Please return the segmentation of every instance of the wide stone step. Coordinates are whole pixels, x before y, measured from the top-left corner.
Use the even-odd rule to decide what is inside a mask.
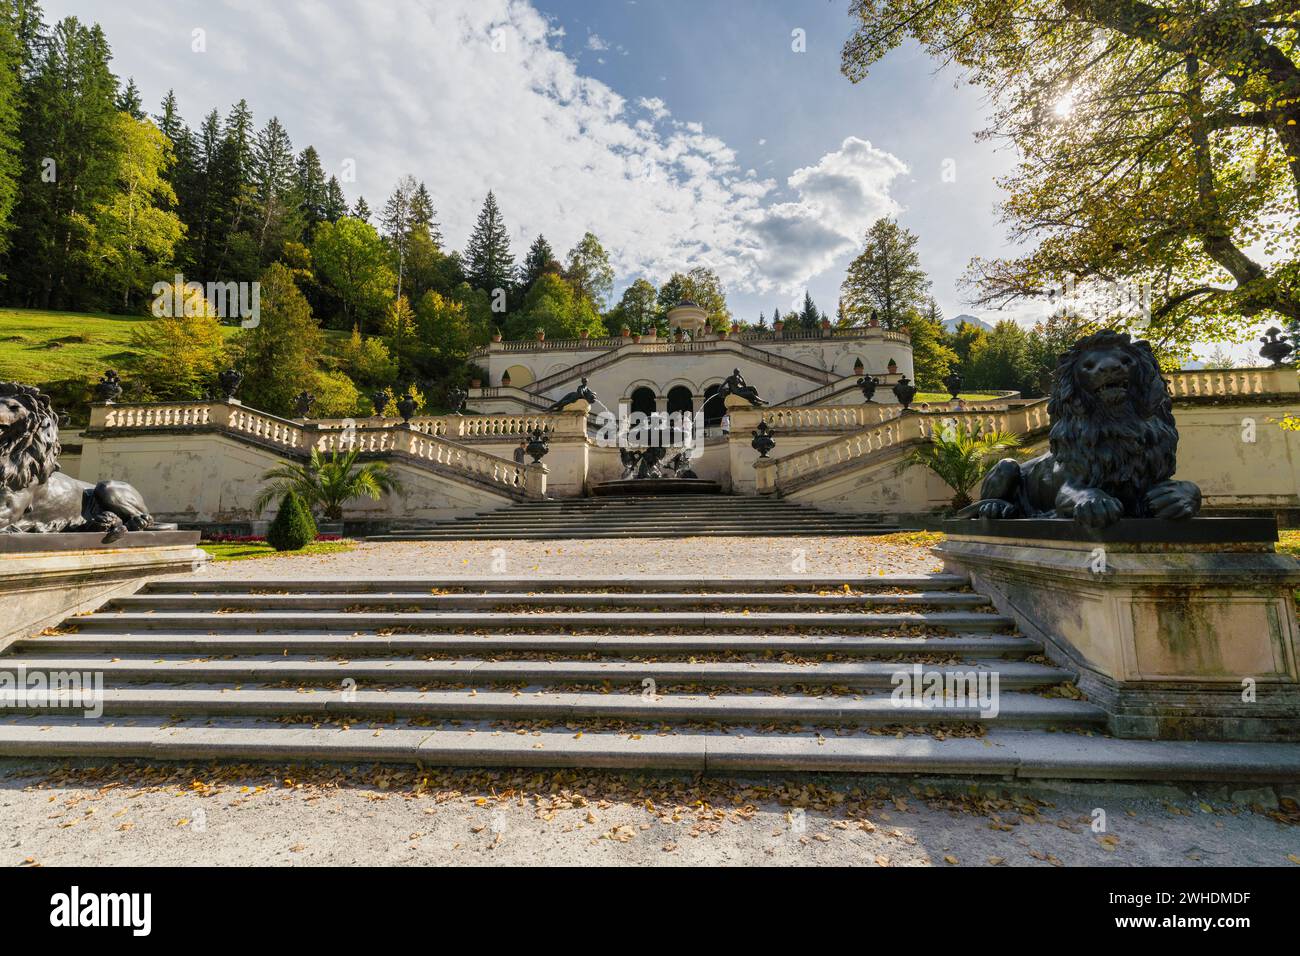
[[[772,530],[760,530],[752,527],[741,529],[699,529],[683,533],[681,529],[667,530],[647,530],[631,527],[618,531],[596,531],[568,527],[550,530],[522,532],[480,531],[471,529],[436,532],[423,531],[369,536],[364,540],[372,542],[383,542],[453,540],[476,541],[616,539],[646,539],[696,537],[772,537]],[[811,536],[823,537],[840,536],[866,536],[894,533],[901,529],[886,527],[871,530],[846,528],[839,526],[821,528],[805,526],[784,533],[784,537]]]
[[[233,612],[146,612],[124,611],[113,613],[99,613],[70,620],[66,625],[82,633],[107,630],[134,632],[163,629],[235,632],[301,630],[332,630],[349,632],[401,628],[410,632],[439,631],[451,628],[483,629],[489,631],[553,629],[584,631],[600,630],[655,633],[671,628],[694,630],[717,630],[790,628],[800,630],[829,630],[859,633],[905,628],[942,629],[950,633],[1000,631],[1011,628],[1012,620],[999,614],[959,611],[824,613],[796,612],[541,612],[528,613],[451,611],[375,612],[291,611]]]
[[[471,593],[561,593],[603,591],[626,593],[811,593],[842,590],[846,586],[855,592],[901,590],[937,591],[967,588],[970,579],[956,574],[935,573],[931,574],[823,577],[814,575],[773,575],[760,578],[686,578],[667,576],[610,577],[513,577],[505,575],[487,577],[449,578],[393,577],[378,579],[275,579],[248,581],[204,578],[155,580],[141,589],[140,594],[268,593],[423,593],[451,591]]]
[[[109,726],[0,717],[0,756],[172,760],[391,762],[433,766],[605,768],[710,772],[829,772],[977,776],[993,776],[1016,780],[1043,779],[1291,783],[1300,781],[1300,745],[1118,740],[1079,734],[993,728],[984,737],[878,736],[824,736],[816,733],[766,734],[759,732],[634,734],[543,731],[533,734],[413,728],[316,728],[209,721],[203,726],[176,726],[169,722],[137,726]]]
[[[714,722],[726,724],[844,726],[907,724],[917,726],[995,721],[1000,725],[1029,726],[1096,726],[1105,722],[1103,710],[1085,702],[1015,692],[998,694],[996,711],[944,703],[902,705],[889,695],[863,698],[835,697],[736,695],[709,696],[692,694],[660,695],[554,692],[519,693],[455,691],[357,690],[345,695],[336,690],[307,692],[237,688],[109,688],[102,695],[103,718],[146,715],[289,717],[431,718],[470,721],[508,720],[529,721],[618,720],[658,725],[691,722]],[[6,708],[6,712],[43,716],[84,713],[85,702],[53,695]]]
[[[647,680],[659,685],[679,684],[763,686],[819,685],[871,689],[893,688],[902,664],[892,661],[802,663],[683,661],[552,661],[463,659],[447,660],[308,660],[299,658],[263,656],[224,660],[196,659],[170,655],[143,657],[123,653],[113,658],[51,654],[23,656],[21,663],[29,674],[59,672],[102,673],[105,683],[140,682],[221,683],[237,684],[290,682],[335,687],[348,677],[358,682],[412,685],[431,683],[483,684],[504,682],[543,685],[559,683],[640,685]],[[961,680],[963,675],[997,674],[999,689],[1046,688],[1072,679],[1074,674],[1061,668],[1026,661],[1004,660],[971,660],[960,664],[925,665],[925,670]]]
[[[173,654],[194,657],[240,654],[285,654],[348,657],[397,654],[469,654],[490,656],[525,653],[618,656],[762,654],[816,657],[825,655],[893,658],[926,655],[984,658],[1021,658],[1042,652],[1040,644],[1019,636],[996,634],[965,634],[948,637],[924,636],[721,634],[688,635],[446,634],[357,634],[321,633],[241,634],[233,633],[199,634],[184,631],[131,633],[110,630],[90,633],[56,634],[17,642],[11,649],[14,664],[21,664],[25,655],[61,653],[80,654]]]
[[[760,593],[695,594],[669,593],[641,594],[576,592],[543,594],[508,592],[493,594],[431,594],[426,591],[360,595],[319,593],[227,595],[145,594],[116,598],[107,606],[112,609],[169,611],[186,610],[349,610],[353,609],[382,610],[495,609],[517,607],[608,607],[656,609],[715,608],[739,608],[755,611],[769,608],[798,607],[818,610],[831,609],[903,606],[946,608],[989,608],[989,598],[975,593],[950,591],[856,594],[782,594]]]

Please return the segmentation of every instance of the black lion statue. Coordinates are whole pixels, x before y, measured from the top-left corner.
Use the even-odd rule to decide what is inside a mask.
[[[1090,527],[1106,527],[1123,518],[1187,519],[1195,515],[1201,508],[1201,492],[1194,483],[1170,480],[1176,468],[1177,434],[1168,389],[1148,342],[1131,340],[1128,334],[1104,330],[1079,340],[1058,362],[1048,407],[1052,424],[1049,431],[1050,452],[1024,462],[1003,458],[984,479],[980,500],[960,512],[960,516],[991,518],[1071,518]]]
[[[145,530],[155,526],[137,489],[122,481],[102,481],[94,485],[60,474],[57,459],[60,452],[57,418],[47,398],[36,389],[11,382],[0,382],[0,532],[104,532],[106,542],[118,540],[129,531]]]

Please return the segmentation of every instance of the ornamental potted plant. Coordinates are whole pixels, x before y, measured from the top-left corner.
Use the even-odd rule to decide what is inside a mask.
[[[511,384],[511,377],[508,369],[502,373],[501,380],[501,385],[504,387],[509,387]]]
[[[631,334],[630,326],[624,325],[621,328],[620,334],[622,338],[629,338]]]
[[[502,334],[499,328],[494,330],[491,338],[492,342],[497,343],[502,342]]]
[[[896,362],[892,357],[888,362],[887,369],[888,373],[892,375],[897,373],[898,367]]]
[[[773,328],[775,332],[780,333],[784,326],[784,320],[778,320],[774,322]]]
[[[589,330],[584,329],[580,331],[579,336],[580,340],[586,342],[589,338],[590,334]]]
[[[828,331],[832,328],[830,318],[823,317],[821,320],[821,329],[824,331]]]
[[[538,327],[535,331],[535,336],[537,341],[541,342],[545,340],[545,336],[546,334],[544,328]]]

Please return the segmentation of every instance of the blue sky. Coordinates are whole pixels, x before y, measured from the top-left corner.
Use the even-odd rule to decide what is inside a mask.
[[[398,176],[408,171],[429,184],[448,242],[461,248],[487,188],[496,192],[520,256],[538,230],[565,251],[589,228],[609,248],[618,272],[616,292],[639,274],[660,282],[673,271],[708,264],[722,274],[734,312],[747,318],[792,306],[808,287],[821,307],[832,311],[845,268],[874,217],[892,213],[919,235],[922,259],[946,315],[970,311],[956,285],[970,257],[1004,252],[994,179],[1010,169],[1015,156],[973,138],[986,116],[982,96],[913,48],[898,50],[856,87],[839,74],[839,49],[852,30],[845,0],[360,0],[131,0],[44,0],[48,19],[71,13],[105,25],[119,75],[134,76],[150,109],[172,87],[191,126],[208,111],[247,98],[259,125],[276,114],[299,147],[314,144],[330,170],[356,169],[345,189],[377,209]],[[802,30],[806,52],[794,52],[795,30]],[[941,175],[950,159],[954,183]]]

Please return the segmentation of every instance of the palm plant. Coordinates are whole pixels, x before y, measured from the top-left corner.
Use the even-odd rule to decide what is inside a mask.
[[[312,449],[308,463],[280,465],[265,472],[261,479],[270,482],[260,493],[254,503],[254,511],[259,514],[290,490],[296,492],[312,511],[318,511],[328,521],[342,521],[344,503],[363,496],[377,501],[386,492],[403,490],[400,481],[389,473],[388,466],[381,462],[370,462],[358,465],[359,450],[332,452],[328,458],[321,456],[317,449]]]
[[[996,431],[984,432],[981,425],[977,423],[972,427],[963,427],[957,424],[932,433],[930,443],[908,455],[907,463],[921,465],[929,469],[954,490],[952,506],[955,511],[972,503],[969,491],[985,474],[988,459],[1020,444],[1020,438],[1011,432]]]

